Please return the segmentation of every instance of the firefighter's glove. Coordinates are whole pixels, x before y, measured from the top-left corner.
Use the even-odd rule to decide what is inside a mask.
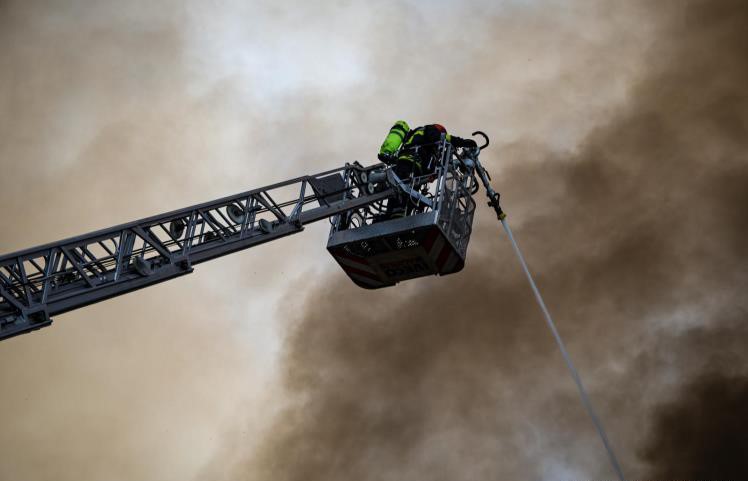
[[[451,142],[454,147],[459,147],[472,150],[477,150],[477,144],[474,140],[470,139],[464,139],[459,137],[453,136]]]

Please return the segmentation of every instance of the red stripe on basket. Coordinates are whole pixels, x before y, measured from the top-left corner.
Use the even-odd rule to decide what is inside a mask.
[[[449,257],[453,253],[450,245],[447,241],[441,251],[437,260],[437,266],[440,271],[443,270],[445,264]]]
[[[375,275],[369,272],[364,271],[347,265],[341,264],[341,268],[348,273],[354,273],[360,276],[368,278],[376,281],[381,282],[381,280]]]
[[[423,247],[428,254],[431,250],[439,234],[438,228],[431,228],[424,242]]]

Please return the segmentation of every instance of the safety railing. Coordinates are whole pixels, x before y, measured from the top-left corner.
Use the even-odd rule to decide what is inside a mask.
[[[384,222],[392,218],[392,205],[405,206],[405,217],[434,212],[436,221],[455,246],[461,255],[465,255],[471,232],[475,205],[472,195],[478,188],[471,163],[463,163],[459,153],[443,138],[438,144],[420,147],[435,150],[424,162],[427,174],[398,179],[402,184],[399,192],[400,200],[391,197],[342,214],[331,220],[333,225],[330,236],[341,230],[354,229],[367,225]],[[392,174],[394,168],[379,164],[367,169],[363,169],[347,180],[352,186],[373,193],[391,186]]]

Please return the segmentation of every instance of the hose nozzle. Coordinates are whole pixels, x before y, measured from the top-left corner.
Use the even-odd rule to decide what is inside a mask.
[[[501,207],[499,202],[500,198],[500,193],[493,191],[488,193],[489,200],[487,203],[488,206],[493,208],[496,212],[498,220],[504,220],[506,217],[506,215]]]

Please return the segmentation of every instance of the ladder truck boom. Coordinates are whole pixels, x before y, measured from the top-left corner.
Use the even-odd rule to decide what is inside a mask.
[[[305,225],[384,200],[394,194],[391,188],[370,192],[361,188],[359,180],[376,167],[366,169],[357,163],[313,175],[300,177],[265,187],[17,252],[0,256],[0,340],[49,326],[53,316],[193,272],[193,265],[302,231]]]

